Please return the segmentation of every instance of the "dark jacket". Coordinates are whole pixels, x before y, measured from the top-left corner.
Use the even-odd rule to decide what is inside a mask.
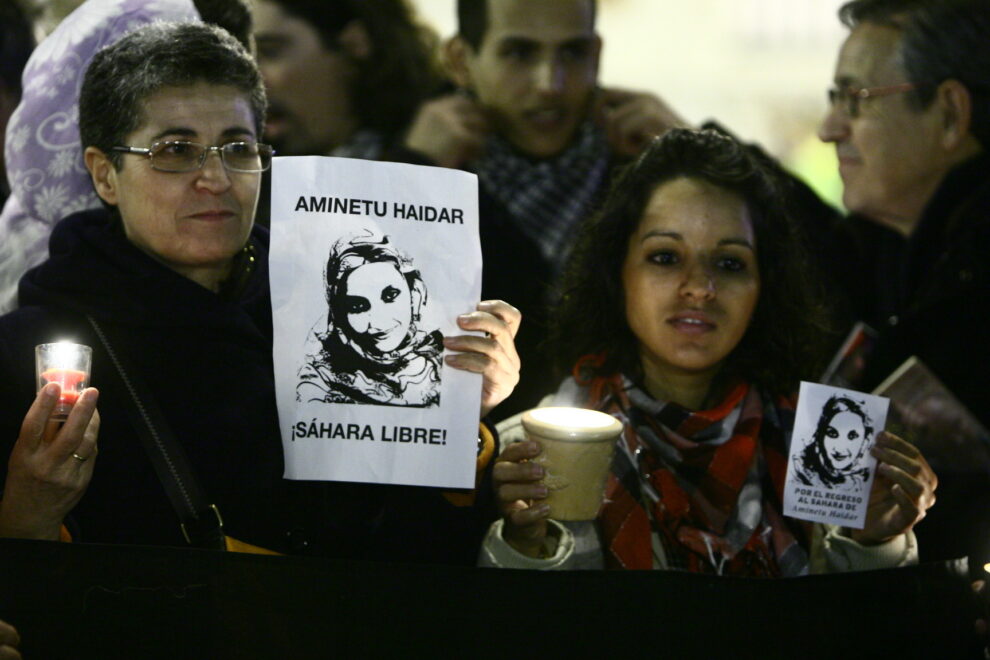
[[[990,425],[990,393],[984,367],[990,359],[990,345],[983,323],[990,305],[990,156],[982,156],[963,164],[949,174],[928,205],[914,233],[906,240],[863,219],[849,218],[840,229],[859,245],[859,282],[846,282],[846,289],[856,296],[859,315],[881,334],[864,376],[866,386],[874,387],[911,355],[917,355],[989,429]],[[855,291],[861,287],[872,296]]]
[[[990,156],[982,155],[951,170],[927,206],[915,231],[908,239],[863,217],[832,214],[830,227],[825,225],[821,202],[801,191],[797,208],[798,217],[814,219],[815,249],[824,272],[836,288],[841,306],[853,320],[862,320],[879,332],[876,342],[866,360],[857,388],[869,393],[910,357],[917,356],[986,427],[990,429],[990,388],[987,384],[986,365],[990,363],[990,347],[984,322],[990,302]],[[985,439],[966,450],[986,459],[966,469],[942,469],[936,459],[931,460],[939,478],[938,501],[916,529],[923,561],[969,556],[990,560],[990,450]]]
[[[961,165],[949,174],[926,208],[916,229],[907,240],[863,220],[849,219],[839,229],[860,245],[858,282],[847,281],[846,287],[860,317],[880,332],[877,342],[867,361],[862,384],[867,391],[875,387],[907,359],[915,354],[986,427],[990,429],[990,388],[987,377],[990,354],[985,322],[990,305],[990,159],[986,154]],[[990,473],[975,464],[971,470],[940,470],[933,460],[940,480],[937,503],[916,529],[922,559],[940,559],[975,555],[982,563],[990,558]]]
[[[52,234],[49,260],[26,275],[20,287],[21,308],[0,320],[0,450],[7,455],[34,394],[33,345],[65,338],[94,347],[92,384],[101,390],[99,452],[91,485],[67,521],[77,541],[174,545],[185,545],[177,518],[129,420],[122,383],[84,316],[90,314],[113,335],[114,350],[123,353],[141,376],[167,418],[209,500],[216,503],[224,519],[226,533],[238,539],[280,551],[352,558],[473,563],[485,528],[495,514],[489,498],[473,507],[454,507],[435,489],[285,481],[274,393],[271,311],[267,266],[268,231],[256,227],[251,238],[258,264],[237,295],[217,295],[170,270],[130,244],[119,227],[102,211],[80,213],[61,222]]]

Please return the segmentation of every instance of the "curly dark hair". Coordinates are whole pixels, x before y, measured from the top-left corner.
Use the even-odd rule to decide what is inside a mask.
[[[809,269],[799,228],[784,209],[783,192],[776,175],[733,138],[713,130],[676,129],[655,140],[617,176],[601,211],[582,224],[577,244],[567,266],[551,323],[550,344],[555,348],[560,368],[567,369],[584,355],[603,353],[605,361],[592,369],[591,377],[622,373],[638,381],[643,376],[638,343],[627,322],[621,273],[629,242],[654,191],[665,182],[682,177],[698,179],[737,194],[745,201],[754,225],[761,290],[751,322],[743,338],[727,358],[720,375],[739,375],[775,394],[791,394],[800,379],[817,376],[824,359],[831,328],[821,286]]]

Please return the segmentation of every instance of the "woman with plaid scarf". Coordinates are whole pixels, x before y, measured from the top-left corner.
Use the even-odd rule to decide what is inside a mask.
[[[916,561],[917,553],[912,527],[932,504],[937,480],[925,459],[911,445],[888,433],[881,434],[873,451],[879,463],[864,530],[846,530],[784,518],[781,506],[793,412],[791,395],[800,380],[817,374],[828,335],[827,314],[803,254],[803,243],[784,208],[785,186],[733,139],[716,132],[677,129],[654,141],[618,179],[600,215],[588,222],[570,264],[556,317],[555,348],[574,371],[548,403],[592,408],[612,413],[624,423],[602,507],[595,522],[561,524],[551,519],[541,465],[529,461],[540,452],[537,443],[524,440],[518,416],[499,425],[505,447],[493,474],[503,517],[489,531],[480,563],[505,567],[671,569],[728,575],[771,577],[898,566]]]

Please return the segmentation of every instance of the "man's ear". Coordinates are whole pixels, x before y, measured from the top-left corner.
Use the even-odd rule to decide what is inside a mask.
[[[457,86],[465,89],[471,87],[471,78],[468,60],[474,53],[473,49],[461,36],[454,36],[447,41],[444,46],[444,61],[450,76]]]
[[[938,104],[941,112],[941,145],[948,150],[953,150],[963,144],[968,138],[973,139],[970,132],[972,119],[972,99],[969,90],[960,81],[953,79],[948,79],[939,84],[934,102]]]
[[[85,149],[83,156],[85,165],[91,177],[95,189],[100,198],[108,204],[116,206],[118,199],[118,186],[116,169],[106,154],[96,147],[90,146]]]
[[[352,20],[339,33],[337,40],[342,50],[350,57],[357,60],[366,60],[371,56],[374,48],[373,44],[365,24],[359,20]]]

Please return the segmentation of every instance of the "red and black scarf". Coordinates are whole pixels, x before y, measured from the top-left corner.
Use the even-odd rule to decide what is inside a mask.
[[[624,422],[624,435],[616,453],[603,506],[599,514],[607,568],[654,569],[654,543],[660,543],[668,567],[695,572],[758,577],[804,574],[807,570],[808,529],[794,521],[786,521],[780,513],[788,450],[783,428],[790,428],[794,408],[785,400],[766,402],[756,388],[741,382],[732,387],[721,403],[707,411],[691,411],[673,403],[659,402],[621,375],[582,381],[579,375],[583,362],[575,370],[575,379],[589,391],[586,406],[614,414]]]

